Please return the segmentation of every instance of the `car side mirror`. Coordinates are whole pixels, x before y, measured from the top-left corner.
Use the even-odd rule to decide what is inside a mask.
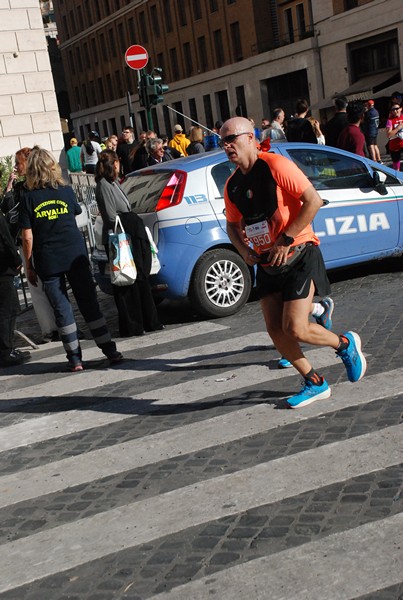
[[[329,200],[325,199],[322,199],[322,204],[323,206],[327,206],[329,204]]]
[[[374,171],[373,174],[373,184],[375,191],[381,195],[387,195],[387,191],[385,183],[386,179],[386,175],[383,173],[378,172],[380,171]]]

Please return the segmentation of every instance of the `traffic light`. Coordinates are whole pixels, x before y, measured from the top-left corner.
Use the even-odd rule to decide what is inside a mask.
[[[153,75],[149,77],[152,79],[152,90],[150,90],[149,100],[151,105],[156,105],[164,101],[164,95],[169,89],[168,85],[162,83],[162,69],[158,68],[153,68]]]
[[[151,97],[154,91],[153,80],[152,76],[147,74],[148,73],[143,73],[140,78],[138,89],[138,93],[139,97],[140,105],[146,108],[148,111],[152,103],[151,101]]]

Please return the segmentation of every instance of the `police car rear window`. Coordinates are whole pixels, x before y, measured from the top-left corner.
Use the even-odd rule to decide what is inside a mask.
[[[132,207],[132,211],[137,214],[141,214],[154,212],[162,193],[170,180],[172,176],[172,171],[167,172],[159,172],[147,173],[136,176],[129,177],[123,182],[121,187],[127,196]]]

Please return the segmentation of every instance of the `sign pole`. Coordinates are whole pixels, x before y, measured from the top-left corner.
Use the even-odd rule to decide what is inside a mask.
[[[145,69],[149,59],[148,52],[143,46],[137,45],[132,45],[126,50],[125,57],[125,61],[130,69],[137,70],[138,80],[138,89],[142,92],[145,99],[145,105],[148,127],[152,130],[152,118],[147,93],[147,75]],[[134,122],[134,116],[131,110],[131,105],[129,105],[129,93],[128,95],[128,100],[129,112],[132,126],[134,127],[133,120]]]

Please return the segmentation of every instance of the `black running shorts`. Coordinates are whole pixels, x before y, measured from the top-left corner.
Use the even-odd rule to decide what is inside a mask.
[[[256,287],[259,298],[262,298],[272,293],[281,292],[283,301],[302,299],[306,298],[309,294],[310,284],[312,280],[315,285],[315,295],[323,298],[330,294],[330,283],[328,279],[321,251],[318,246],[312,245],[308,245],[304,254],[300,261],[291,269],[286,274],[272,275],[267,274],[258,264],[256,278]]]

